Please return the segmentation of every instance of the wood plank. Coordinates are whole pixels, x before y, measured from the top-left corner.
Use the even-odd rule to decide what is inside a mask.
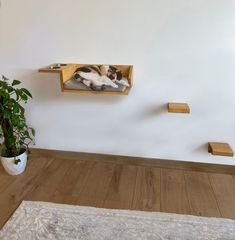
[[[45,201],[50,201],[58,185],[59,186],[60,185],[63,178],[63,177],[69,169],[73,166],[71,160],[54,159],[52,164],[51,164],[46,168],[45,168],[43,172],[40,176],[40,181],[36,184],[34,184],[33,190],[30,192],[25,197],[26,200]]]
[[[138,210],[149,211],[160,211],[160,190],[161,192],[160,185],[160,168],[138,167],[136,181],[134,196],[132,205],[132,209]]]
[[[232,175],[218,174],[211,174],[213,173],[209,174],[209,175],[213,190],[217,200],[220,211],[222,215],[222,217],[235,219],[235,181],[233,176]]]
[[[213,142],[209,142],[208,145],[208,152],[214,155],[226,156],[233,157],[234,155],[234,153],[231,147],[228,143]]]
[[[179,170],[165,169],[161,169],[161,211],[164,212],[183,214],[190,214],[191,212],[189,204],[189,202],[186,190],[186,185],[184,176],[184,172]]]
[[[207,173],[191,172],[185,172],[185,178],[188,197],[192,214],[195,215],[213,217],[221,217],[217,203]]]
[[[188,104],[186,103],[168,103],[168,112],[173,113],[190,113],[190,109]]]
[[[22,201],[27,193],[31,191],[34,186],[39,183],[39,177],[41,173],[42,170],[52,163],[52,159],[44,158],[34,158],[29,160],[29,162],[31,162],[28,166],[26,170],[23,174],[16,176],[11,176],[12,178],[12,182],[2,193],[1,191],[0,198],[0,227],[1,229],[3,225],[8,219],[11,215],[16,209]]]
[[[56,187],[55,191],[52,196],[51,199],[52,202],[70,204],[76,204],[79,196],[80,196],[81,192],[84,187],[89,175],[93,165],[94,165],[94,162],[87,161],[82,161],[76,160],[78,161],[71,161],[72,166],[65,174],[61,179],[61,180],[60,184]],[[66,161],[68,160],[63,160]]]
[[[59,150],[37,149],[33,148],[32,152],[34,156],[39,156],[52,157],[61,158],[69,160],[97,161],[100,162],[112,163],[116,164],[131,165],[148,167],[165,168],[192,171],[213,172],[218,173],[235,174],[235,166],[233,165],[213,164],[209,163],[205,163],[181,161],[162,159],[138,157],[126,156],[115,155],[105,154],[89,153],[81,152],[63,151]]]
[[[114,171],[109,187],[103,206],[105,208],[110,208],[127,209],[131,209],[132,204],[135,185],[137,172],[137,168],[134,166],[130,166],[116,165],[114,169]]]
[[[80,205],[84,205],[98,207],[102,207],[109,187],[109,185],[113,175],[115,166],[114,164],[100,163],[96,162],[89,173],[88,178],[80,194],[76,203],[76,204]]]

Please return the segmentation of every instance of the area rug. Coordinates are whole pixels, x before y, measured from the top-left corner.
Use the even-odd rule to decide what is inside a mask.
[[[84,207],[69,205],[40,202],[36,202],[24,201],[16,211],[0,232],[0,240],[7,240],[72,240],[76,239],[83,240],[200,240],[235,240],[235,221],[226,219],[218,219],[174,214],[142,212],[136,211],[100,209],[89,207]]]

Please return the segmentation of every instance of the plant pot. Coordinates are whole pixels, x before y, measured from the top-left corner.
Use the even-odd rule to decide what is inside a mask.
[[[18,156],[9,158],[7,157],[1,157],[1,161],[4,168],[8,174],[13,175],[18,175],[24,172],[26,167],[27,161],[28,156],[26,151],[24,152]],[[16,160],[20,160],[20,163],[19,161],[17,165],[15,162]]]

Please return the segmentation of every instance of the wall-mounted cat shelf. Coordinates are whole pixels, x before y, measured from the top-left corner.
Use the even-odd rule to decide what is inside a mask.
[[[190,109],[188,104],[186,103],[168,103],[168,112],[175,113],[190,113]]]
[[[74,92],[83,93],[104,94],[118,94],[127,95],[129,92],[132,86],[133,76],[133,66],[131,65],[111,65],[122,72],[124,78],[127,79],[128,83],[129,83],[129,87],[124,86],[122,85],[118,86],[118,88],[109,87],[105,87],[105,89],[100,91],[94,90],[91,89],[82,83],[79,83],[72,78],[73,75],[76,70],[81,67],[90,66],[94,64],[54,64],[49,66],[39,69],[39,72],[50,73],[59,73],[60,75],[61,90],[64,92]],[[100,65],[95,65],[98,66],[102,66]]]
[[[208,152],[214,155],[226,156],[233,157],[234,155],[234,153],[232,149],[228,143],[213,142],[209,142],[208,145]]]

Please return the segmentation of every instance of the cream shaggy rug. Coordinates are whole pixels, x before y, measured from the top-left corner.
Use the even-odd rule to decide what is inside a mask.
[[[38,239],[47,240],[53,239],[60,240],[72,240],[76,239],[83,240],[200,240],[235,240],[235,221],[226,219],[207,218],[173,214],[155,213],[121,210],[114,210],[58,204],[39,202],[34,202],[24,201],[16,211],[11,218],[0,232],[0,240],[34,240]]]

